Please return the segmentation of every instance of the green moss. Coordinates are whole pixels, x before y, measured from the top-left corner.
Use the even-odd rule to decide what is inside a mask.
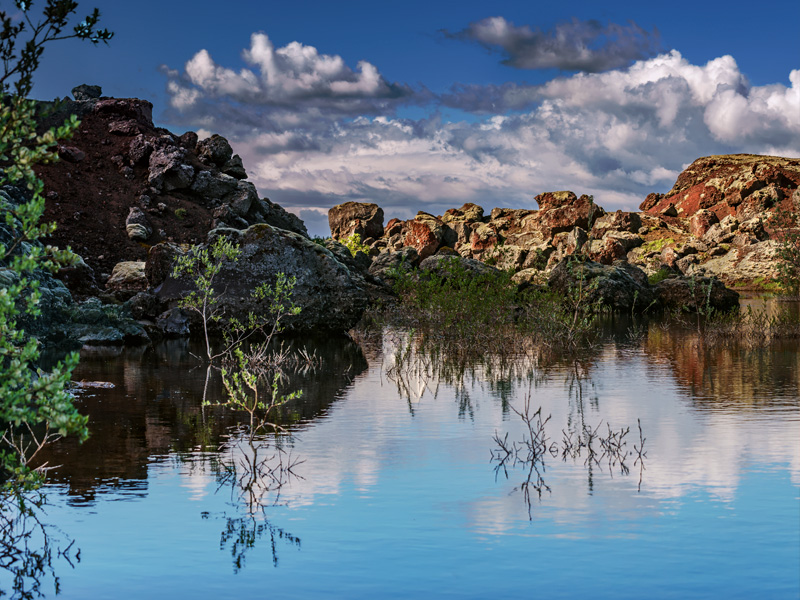
[[[185,208],[178,208],[176,209],[175,209],[174,213],[177,218],[181,220],[185,218],[187,216],[188,212]]]
[[[659,238],[644,243],[640,247],[644,253],[660,252],[667,246],[671,244],[675,244],[675,240],[672,238]]]

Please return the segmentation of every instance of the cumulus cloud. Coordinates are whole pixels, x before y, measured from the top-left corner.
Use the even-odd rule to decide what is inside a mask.
[[[247,66],[238,70],[218,64],[206,49],[199,50],[185,65],[182,72],[162,65],[162,71],[167,77],[167,88],[174,119],[179,115],[185,120],[202,121],[206,127],[233,121],[241,130],[264,129],[280,132],[305,120],[315,122],[366,114],[384,114],[396,105],[419,95],[425,97],[425,90],[412,90],[409,86],[387,82],[374,65],[366,61],[359,61],[355,69],[350,68],[340,56],[322,54],[313,47],[295,41],[277,49],[265,33],[252,33],[249,47],[241,52],[242,59]]]
[[[660,49],[661,44],[658,30],[649,32],[632,22],[626,26],[611,23],[605,26],[594,20],[582,21],[575,19],[569,22],[559,24],[552,30],[544,31],[526,26],[517,26],[498,15],[472,23],[465,29],[457,32],[441,31],[448,38],[477,42],[488,50],[500,52],[504,55],[503,64],[522,69],[543,69],[554,68],[566,71],[598,72],[626,66],[633,61],[655,55]]]
[[[349,200],[377,202],[389,217],[411,218],[419,209],[438,214],[468,201],[485,206],[536,207],[535,194],[561,188],[591,194],[607,209],[635,210],[649,192],[669,190],[681,170],[696,157],[712,154],[747,152],[800,156],[800,69],[790,72],[788,85],[751,86],[731,56],[722,56],[703,65],[694,65],[674,51],[603,73],[578,73],[534,86],[512,83],[492,86],[454,85],[447,94],[396,93],[409,87],[386,83],[374,66],[351,70],[337,57],[321,56],[315,49],[298,44],[275,50],[260,33],[244,56],[251,68],[238,70],[215,63],[206,53],[197,53],[182,72],[167,71],[173,119],[185,125],[228,136],[262,194],[309,219],[312,234],[327,234],[323,213],[333,205]],[[426,117],[410,119],[398,117],[397,106],[411,97],[429,110]],[[442,107],[453,107],[474,115],[463,120],[445,120],[438,111]]]

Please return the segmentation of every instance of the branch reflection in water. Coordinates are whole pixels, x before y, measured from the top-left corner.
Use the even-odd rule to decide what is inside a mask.
[[[492,395],[499,399],[504,414],[514,414],[522,421],[524,433],[521,440],[509,440],[509,433],[494,433],[491,455],[496,479],[501,474],[508,480],[512,469],[522,468],[525,479],[511,491],[521,492],[531,519],[532,499],[552,490],[545,480],[547,456],[582,464],[587,470],[589,494],[593,491],[594,470],[600,468],[610,476],[631,474],[631,465],[640,472],[637,490],[641,490],[646,455],[641,421],[638,419],[639,441],[629,446],[630,425],[616,430],[601,420],[595,425],[586,421],[586,404],[599,411],[599,401],[590,376],[596,347],[588,345],[581,349],[571,348],[559,354],[551,345],[522,340],[512,353],[507,347],[502,352],[465,353],[461,347],[451,345],[443,338],[421,332],[387,328],[385,334],[384,372],[408,403],[411,414],[428,392],[435,400],[442,384],[454,389],[460,417],[475,414],[469,391],[476,385],[487,385]],[[568,373],[565,385],[570,400],[566,426],[561,429],[562,438],[556,442],[547,434],[546,427],[552,416],[543,417],[542,406],[535,410],[532,401],[532,390],[549,382],[555,370]],[[521,409],[515,406],[515,389],[527,384],[527,391]]]
[[[263,360],[258,361],[259,370],[246,371],[247,364],[239,365],[244,373],[252,375],[246,386],[236,388],[225,382],[226,390],[233,401],[226,403],[229,407],[249,413],[249,419],[231,428],[219,448],[220,454],[215,462],[219,492],[223,488],[230,488],[232,506],[245,514],[233,517],[225,515],[226,525],[220,536],[220,548],[230,550],[235,574],[245,566],[246,555],[264,535],[269,535],[273,566],[278,566],[278,539],[300,548],[300,539],[269,522],[266,509],[280,500],[280,489],[294,478],[300,477],[294,469],[303,462],[292,454],[293,439],[291,432],[277,422],[273,410],[300,396],[298,391],[283,395],[282,388],[299,376],[306,377],[321,364],[318,358],[302,349],[295,354],[281,344],[280,349]],[[208,513],[204,513],[202,518],[208,518]]]
[[[80,561],[80,550],[75,547],[74,540],[61,540],[62,532],[47,522],[44,510],[44,497],[36,491],[24,495],[8,493],[4,491],[0,493],[0,569],[6,571],[10,577],[10,584],[7,588],[4,580],[0,578],[0,597],[8,595],[12,599],[26,600],[45,596],[46,592],[42,585],[49,581],[52,582],[54,593],[58,594],[60,590],[60,581],[56,573],[55,562],[60,561],[72,568]]]

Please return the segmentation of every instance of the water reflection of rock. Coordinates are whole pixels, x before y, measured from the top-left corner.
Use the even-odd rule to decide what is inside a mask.
[[[728,345],[707,343],[697,332],[671,330],[651,325],[643,345],[645,352],[655,364],[668,364],[678,382],[686,386],[696,407],[708,409],[738,409],[792,406],[796,407],[800,401],[800,354],[797,339],[776,341],[765,347],[748,347],[744,345]]]
[[[82,446],[69,438],[52,446],[43,458],[49,465],[60,465],[50,472],[50,481],[68,483],[71,493],[85,501],[92,501],[99,487],[110,488],[130,494],[145,493],[149,462],[174,452],[216,451],[224,435],[240,416],[219,407],[201,407],[207,368],[189,353],[194,349],[183,340],[163,342],[152,349],[113,348],[84,352],[72,379],[111,382],[115,388],[85,388],[76,393],[81,413],[89,415],[90,438]],[[294,339],[287,342],[291,346],[305,345],[317,353],[319,365],[300,373],[287,374],[281,385],[287,390],[302,389],[303,397],[282,407],[277,419],[282,425],[296,429],[324,414],[329,407],[368,365],[357,345],[345,338],[331,336],[323,339]],[[208,399],[213,402],[222,399],[223,388],[219,372],[212,369],[208,381]]]

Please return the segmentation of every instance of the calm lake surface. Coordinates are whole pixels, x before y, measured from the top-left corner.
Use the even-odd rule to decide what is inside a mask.
[[[302,461],[278,493],[242,489],[240,471],[226,478],[224,465],[242,458],[233,429],[235,417],[220,408],[200,408],[207,375],[184,342],[165,342],[154,349],[84,352],[74,379],[114,383],[115,388],[83,388],[78,400],[83,413],[91,415],[92,438],[80,447],[64,440],[47,459],[62,466],[51,473],[46,518],[60,529],[61,546],[76,541],[66,557],[52,559],[62,598],[458,598],[519,597],[574,598],[794,598],[800,596],[800,350],[796,341],[758,349],[709,347],[690,332],[674,332],[653,324],[639,338],[610,333],[595,351],[579,360],[506,364],[489,356],[479,365],[454,364],[446,356],[425,354],[400,334],[388,330],[360,347],[347,339],[312,340],[321,364],[286,382],[287,389],[303,389],[304,397],[282,408],[281,421],[292,433],[277,440],[285,454]],[[529,417],[539,408],[547,450],[531,463],[525,444],[531,435],[521,416],[528,398]],[[222,395],[218,374],[212,373],[206,392],[212,399]],[[592,431],[594,455],[577,443]],[[0,589],[10,591],[10,574],[0,570]],[[53,596],[53,579],[42,580],[42,591]],[[500,450],[498,437],[513,453]]]

